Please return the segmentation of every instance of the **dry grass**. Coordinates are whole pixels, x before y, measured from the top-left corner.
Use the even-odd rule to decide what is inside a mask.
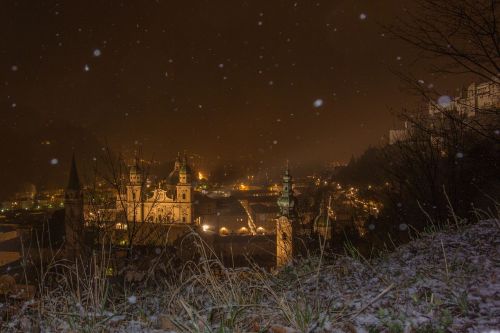
[[[488,258],[490,249],[486,233],[475,227],[466,227],[459,219],[452,217],[444,232],[417,235],[421,238],[379,259],[366,259],[352,248],[352,256],[325,257],[322,249],[319,255],[309,257],[275,272],[269,272],[252,263],[247,268],[227,268],[197,234],[193,233],[200,256],[198,262],[190,261],[177,268],[164,250],[149,261],[140,281],[128,282],[123,277],[128,272],[121,272],[120,276],[108,276],[112,262],[110,252],[103,248],[95,255],[75,264],[64,260],[52,261],[47,267],[39,270],[39,292],[35,300],[20,304],[18,314],[1,325],[4,331],[28,331],[38,327],[43,331],[114,332],[146,331],[205,332],[318,332],[349,331],[356,327],[397,332],[408,325],[423,325],[435,332],[445,328],[453,331],[454,323],[468,322],[470,316],[483,316],[471,297],[476,292],[468,286],[473,281],[487,285],[492,282],[480,271],[489,267],[497,272],[498,265],[483,266],[484,258]],[[483,223],[490,233],[499,235],[498,219],[492,219],[490,213],[477,211],[476,215],[481,219],[489,217],[491,222]],[[477,264],[472,264],[463,259],[464,254],[477,258]],[[427,311],[432,311],[434,318],[425,318]],[[481,243],[473,243],[476,237],[481,237]]]

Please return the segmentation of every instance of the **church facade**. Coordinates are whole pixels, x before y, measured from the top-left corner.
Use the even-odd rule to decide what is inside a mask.
[[[187,163],[186,158],[181,159],[178,157],[175,163],[174,169],[170,174],[167,180],[160,182],[152,188],[146,178],[144,173],[137,164],[130,168],[129,180],[124,190],[117,194],[117,210],[121,209],[126,212],[126,217],[128,222],[142,222],[172,224],[190,224],[194,223],[193,210],[193,187],[191,181],[191,170]]]

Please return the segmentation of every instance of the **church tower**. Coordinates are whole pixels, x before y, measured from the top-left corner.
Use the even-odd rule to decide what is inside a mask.
[[[276,266],[281,267],[291,262],[293,255],[293,225],[297,219],[296,206],[297,201],[293,194],[292,185],[292,177],[289,172],[288,164],[285,173],[283,176],[283,184],[282,193],[277,202],[280,210],[276,226]]]
[[[193,209],[193,190],[191,182],[191,176],[192,172],[187,162],[185,155],[179,170],[179,181],[177,185],[176,192],[176,200],[178,204],[179,208],[179,222],[188,224],[192,223]]]
[[[83,201],[83,195],[77,171],[75,159],[73,154],[68,184],[65,193],[64,203],[65,213],[65,248],[67,257],[73,259],[81,255],[81,251],[83,238],[84,224]]]
[[[135,164],[130,167],[129,178],[129,183],[127,186],[127,221],[142,222],[144,211],[143,192],[142,194],[143,184],[143,176],[137,160],[136,160]]]

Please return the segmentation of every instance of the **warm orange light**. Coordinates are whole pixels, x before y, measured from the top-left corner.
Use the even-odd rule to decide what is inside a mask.
[[[201,173],[203,172],[198,172],[198,178],[199,180],[206,179],[206,177]]]

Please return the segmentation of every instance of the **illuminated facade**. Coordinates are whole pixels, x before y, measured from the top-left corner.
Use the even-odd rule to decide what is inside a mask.
[[[280,212],[276,222],[276,266],[281,267],[286,265],[292,261],[293,257],[293,227],[297,216],[296,211],[297,201],[293,194],[292,185],[292,179],[287,166],[287,168],[283,177],[283,182],[282,193],[277,202]]]
[[[145,176],[139,166],[135,165],[130,168],[129,182],[124,193],[119,193],[117,200],[117,209],[123,208],[126,212],[128,222],[144,222],[178,224],[191,224],[194,222],[193,215],[193,188],[191,182],[191,170],[187,164],[186,158],[181,160],[178,156],[174,168],[166,182],[160,182],[157,187],[151,190],[146,183]]]
[[[490,81],[477,84],[473,83],[466,88],[461,90],[460,95],[452,99],[450,98],[444,98],[444,101],[436,103],[433,102],[429,104],[429,114],[434,115],[439,114],[443,111],[455,111],[459,114],[469,117],[475,116],[483,111],[486,111],[499,108],[500,106],[500,83],[497,81]]]
[[[456,114],[465,118],[478,117],[482,114],[487,114],[496,109],[500,108],[500,83],[496,80],[484,82],[478,84],[473,83],[465,89],[461,89],[459,96],[454,97],[442,96],[437,101],[430,101],[427,111],[429,116],[428,120],[430,124],[444,118],[446,113]],[[412,136],[412,125],[405,121],[403,129],[391,129],[389,132],[389,144],[393,144],[406,141]],[[434,139],[439,142],[439,137]]]

